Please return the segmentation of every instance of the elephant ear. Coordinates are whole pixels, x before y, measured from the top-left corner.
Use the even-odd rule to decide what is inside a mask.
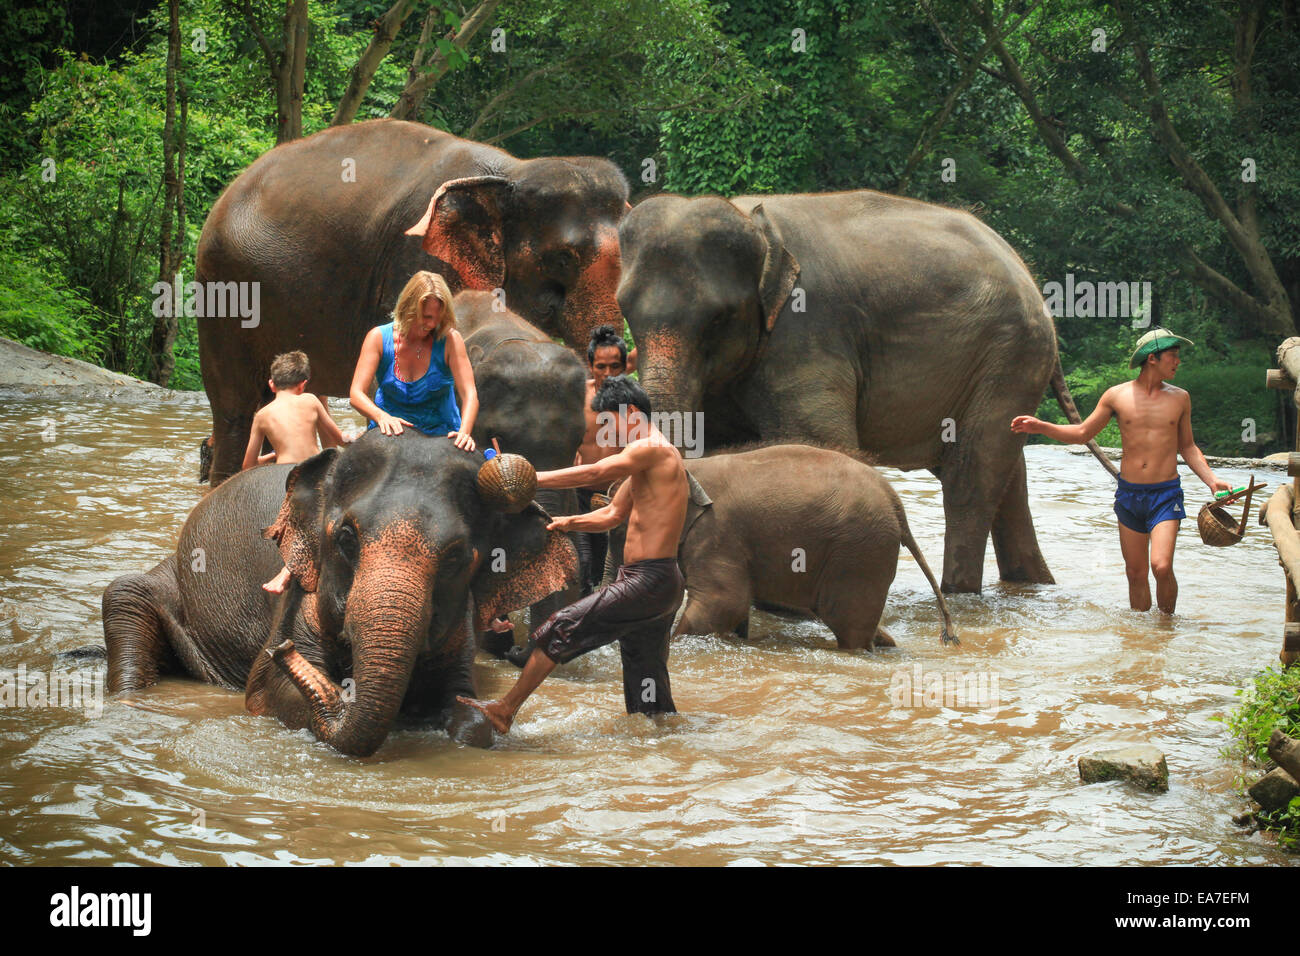
[[[777,317],[788,298],[798,278],[800,266],[791,253],[786,249],[779,229],[759,204],[751,211],[750,216],[765,240],[765,248],[759,285],[760,297],[767,332],[772,332]]]
[[[424,215],[406,234],[420,236],[425,251],[454,268],[468,289],[489,290],[501,287],[505,280],[505,266],[503,228],[506,204],[511,186],[509,180],[499,176],[478,176],[452,180],[442,184],[434,194]]]
[[[339,452],[337,448],[329,448],[295,466],[286,477],[285,496],[275,522],[261,532],[264,538],[276,541],[285,565],[304,591],[316,592],[319,579],[320,563],[321,524],[326,481],[333,468]]]
[[[471,583],[475,609],[475,632],[480,633],[488,629],[493,618],[532,604],[577,582],[579,556],[569,535],[559,531],[546,531],[551,518],[535,501],[518,514],[493,512],[488,548]]]

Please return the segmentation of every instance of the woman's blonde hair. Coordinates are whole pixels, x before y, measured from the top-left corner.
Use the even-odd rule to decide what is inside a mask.
[[[450,330],[457,326],[449,287],[441,275],[427,271],[421,271],[413,275],[399,295],[392,315],[396,332],[405,337],[417,317],[421,314],[425,300],[431,297],[442,303],[443,308],[440,322],[434,333],[435,341],[443,337]]]

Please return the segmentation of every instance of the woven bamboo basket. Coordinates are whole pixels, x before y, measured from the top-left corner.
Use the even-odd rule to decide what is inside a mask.
[[[489,504],[511,513],[519,513],[533,500],[537,486],[536,472],[532,464],[522,456],[514,454],[498,454],[480,467],[477,477],[477,488],[482,499]]]
[[[1256,484],[1252,474],[1249,484],[1245,490],[1205,504],[1199,511],[1197,520],[1198,530],[1203,541],[1207,546],[1224,547],[1236,544],[1244,537],[1251,499],[1254,491],[1267,487],[1264,483]],[[1226,510],[1226,505],[1233,503],[1244,496],[1245,503],[1240,522]]]

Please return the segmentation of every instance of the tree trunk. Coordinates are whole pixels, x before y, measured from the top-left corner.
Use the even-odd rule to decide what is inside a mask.
[[[184,250],[183,181],[177,170],[178,141],[183,144],[183,137],[176,134],[176,89],[180,58],[179,0],[168,0],[169,20],[168,53],[166,65],[166,100],[163,145],[164,168],[163,175],[164,200],[160,228],[160,280],[171,284],[179,270]],[[150,341],[150,379],[161,387],[169,385],[174,369],[174,343],[178,327],[177,311],[173,307],[163,315],[156,315]],[[179,151],[183,164],[183,145]],[[173,303],[177,295],[173,289]]]
[[[307,0],[289,0],[286,7],[283,29],[284,43],[278,69],[272,72],[277,82],[277,144],[300,138],[302,134],[302,102],[305,77],[305,62],[308,32],[308,19]]]
[[[1300,743],[1287,736],[1279,729],[1275,729],[1272,734],[1268,746],[1269,756],[1283,769],[1300,783]]]

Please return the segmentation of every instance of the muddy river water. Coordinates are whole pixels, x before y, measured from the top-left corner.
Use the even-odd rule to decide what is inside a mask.
[[[755,613],[751,638],[684,638],[674,645],[671,668],[679,715],[654,720],[622,714],[619,655],[612,645],[560,669],[525,707],[511,735],[489,751],[459,748],[435,730],[399,730],[372,759],[344,758],[309,735],[243,711],[242,694],[176,678],[125,699],[94,699],[103,661],[63,662],[56,654],[101,641],[100,598],[113,576],[150,567],[170,551],[184,518],[199,498],[196,446],[211,422],[202,396],[142,402],[0,399],[0,669],[28,682],[71,673],[59,706],[0,707],[0,863],[95,864],[130,862],[207,864],[488,862],[707,864],[797,863],[1180,864],[1300,863],[1229,820],[1246,805],[1233,786],[1242,764],[1222,754],[1230,740],[1219,721],[1253,673],[1278,659],[1284,579],[1264,528],[1230,550],[1207,549],[1185,522],[1175,564],[1182,589],[1174,619],[1128,611],[1108,478],[1094,460],[1051,446],[1027,450],[1033,513],[1057,586],[1002,586],[989,548],[983,594],[951,599],[963,645],[944,649],[932,595],[914,561],[903,551],[884,622],[900,646],[874,654],[839,652],[824,626]],[[1150,796],[1119,783],[1081,786],[1075,758],[1098,744],[1149,741],[1168,755],[1170,791]],[[903,498],[913,530],[937,572],[943,561],[939,483],[926,473],[885,472]],[[496,696],[518,673],[504,662],[479,661],[479,690]],[[1199,506],[1205,488],[1183,467],[1189,510]],[[79,706],[66,706],[71,682],[85,690]],[[1247,473],[1221,469],[1237,485]]]

